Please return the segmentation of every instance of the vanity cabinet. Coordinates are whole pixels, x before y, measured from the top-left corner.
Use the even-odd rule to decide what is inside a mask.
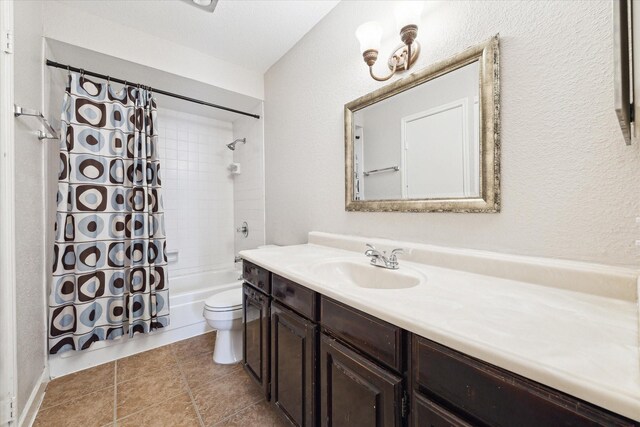
[[[267,295],[271,295],[271,273],[267,270],[247,261],[243,261],[243,278],[246,282],[250,283],[253,287]]]
[[[334,336],[352,346],[373,360],[385,366],[398,373],[402,373],[404,366],[405,342],[405,332],[400,328],[375,317],[326,297],[321,296],[321,304],[320,321],[324,329]]]
[[[368,426],[385,427],[554,426],[640,426],[636,422],[581,400],[406,331],[392,324],[320,294],[299,284],[245,261],[244,272],[244,368],[261,386],[266,396],[290,424],[296,426],[351,427]]]
[[[292,425],[311,427],[317,425],[317,361],[318,349],[317,300],[318,296],[315,292],[278,275],[272,274],[271,336],[271,394],[272,402]]]
[[[402,425],[402,412],[403,382],[402,377],[377,365],[349,348],[327,334],[322,334],[320,348],[320,375],[321,427],[358,427],[372,426],[389,427]]]
[[[405,334],[402,329],[325,296],[321,296],[320,321],[324,332],[321,337],[320,352],[321,426],[378,426],[382,427],[401,426],[405,415],[406,401],[403,385]]]
[[[315,322],[318,320],[318,293],[309,289],[283,277],[273,274],[272,285],[272,295],[275,300],[294,311],[298,313],[305,318]]]
[[[246,371],[258,384],[262,389],[265,396],[268,400],[270,396],[269,378],[270,374],[269,358],[270,354],[269,343],[270,345],[270,297],[245,282],[243,285],[243,364]]]
[[[273,302],[271,312],[271,398],[273,403],[294,426],[315,426],[317,413],[316,407],[317,363],[317,346],[318,328],[316,324],[286,308],[277,302]]]
[[[411,425],[416,426],[443,427],[472,427],[473,425],[468,423],[453,413],[425,397],[419,393],[413,393],[411,405],[412,410]]]
[[[413,426],[430,426],[453,425],[457,426],[476,425],[536,427],[545,426],[637,426],[638,424],[583,401],[451,349],[413,334],[412,351],[412,378],[413,382],[412,421]]]

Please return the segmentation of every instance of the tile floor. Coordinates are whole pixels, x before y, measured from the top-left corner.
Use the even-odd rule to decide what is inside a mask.
[[[282,427],[286,425],[263,397],[259,388],[247,375],[240,365],[216,365],[211,361],[216,332],[206,334],[125,358],[53,380],[47,386],[45,397],[33,426],[57,427],[62,426],[136,426],[170,427],[179,426],[205,426]]]

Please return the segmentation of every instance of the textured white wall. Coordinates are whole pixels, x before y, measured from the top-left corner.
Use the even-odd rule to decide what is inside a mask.
[[[16,306],[17,318],[18,416],[22,414],[26,403],[34,388],[39,386],[39,381],[45,367],[47,349],[45,348],[46,330],[44,305],[45,291],[45,272],[51,265],[50,260],[45,258],[45,227],[42,213],[45,209],[43,164],[44,143],[37,139],[38,122],[34,118],[22,117],[15,120],[15,181],[16,273],[17,291]],[[14,6],[15,50],[15,104],[29,108],[42,109],[43,99],[42,62],[42,28],[43,16],[41,2],[16,1]]]
[[[637,145],[625,147],[613,111],[611,8],[610,1],[514,2],[428,2],[421,21],[419,38],[423,47],[416,70],[501,33],[502,212],[498,214],[402,213],[348,213],[344,211],[343,104],[384,85],[370,79],[353,33],[359,24],[375,18],[386,27],[378,71],[382,72],[385,55],[398,41],[391,2],[341,2],[265,75],[265,118],[267,242],[286,244],[305,242],[307,231],[316,230],[417,241],[443,245],[637,266],[640,256],[633,243],[638,230],[634,218],[640,211],[640,153]]]

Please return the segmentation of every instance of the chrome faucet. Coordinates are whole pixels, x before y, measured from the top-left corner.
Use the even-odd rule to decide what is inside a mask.
[[[368,248],[364,254],[371,258],[371,265],[388,269],[398,269],[399,265],[397,257],[397,254],[405,252],[400,248],[393,249],[388,257],[386,255],[386,251],[379,252],[374,246],[370,244],[365,244]]]

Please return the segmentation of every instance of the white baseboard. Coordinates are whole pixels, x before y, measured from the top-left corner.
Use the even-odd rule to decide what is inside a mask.
[[[31,427],[35,420],[45,394],[46,386],[49,380],[49,376],[48,369],[45,367],[36,386],[33,389],[18,420],[18,427]]]

